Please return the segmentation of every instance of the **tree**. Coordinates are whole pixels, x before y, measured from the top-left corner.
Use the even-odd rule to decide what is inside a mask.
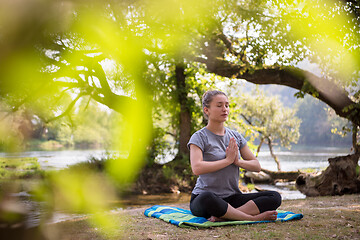
[[[73,20],[75,28],[65,29],[76,34],[55,34],[54,41],[45,41],[45,60],[52,63],[51,71],[53,80],[68,75],[73,82],[65,81],[57,82],[57,86],[67,87],[67,91],[74,89],[82,89],[75,101],[88,94],[96,100],[120,111],[125,108],[116,107],[116,102],[130,104],[134,100],[124,95],[114,94],[107,80],[100,63],[108,58],[119,59],[120,68],[118,77],[122,77],[122,81],[115,80],[115,85],[133,93],[136,86],[142,82],[138,79],[147,77],[138,75],[137,66],[141,63],[143,69],[158,61],[163,62],[157,66],[181,63],[188,65],[194,61],[206,64],[207,70],[225,77],[243,78],[258,84],[281,84],[300,90],[300,94],[310,93],[327,103],[340,115],[358,123],[356,102],[350,99],[344,91],[331,81],[320,78],[308,72],[289,66],[307,57],[315,56],[318,43],[312,43],[313,36],[307,35],[300,41],[298,36],[308,31],[296,32],[292,31],[300,21],[318,25],[325,20],[335,22],[338,31],[350,26],[350,37],[357,36],[353,25],[337,23],[336,18],[345,12],[351,14],[354,8],[347,9],[338,4],[329,10],[337,16],[333,19],[324,14],[323,19],[307,19],[312,10],[305,5],[301,7],[301,14],[296,14],[289,20],[289,12],[300,7],[290,1],[279,4],[275,1],[256,1],[256,3],[231,1],[214,1],[213,5],[203,10],[199,9],[201,4],[170,2],[162,2],[174,16],[163,13],[154,7],[157,3],[148,5],[140,3],[93,3],[88,6],[73,5],[78,14]],[[84,73],[100,80],[98,86],[94,85],[95,81],[80,80],[73,77]],[[100,20],[93,22],[87,9],[91,12],[100,11]],[[91,27],[87,30],[80,28],[85,19]],[[333,32],[318,31],[320,35],[333,37]],[[342,33],[335,41],[344,41]],[[322,1],[315,6],[321,11]],[[328,57],[324,57],[322,62],[324,66]],[[131,80],[130,75],[136,76],[136,81]],[[113,36],[107,40],[102,36]],[[93,34],[100,30],[101,34]],[[148,86],[154,85],[147,81]],[[97,47],[102,43],[102,49]],[[354,52],[350,56],[357,56]],[[164,32],[168,33],[165,37]]]
[[[329,105],[337,114],[350,120],[357,130],[360,124],[359,90],[357,84],[359,64],[358,31],[359,25],[358,4],[351,1],[346,3],[318,1],[310,6],[307,2],[253,0],[249,1],[180,1],[176,0],[140,1],[88,1],[86,5],[78,1],[33,1],[2,1],[0,27],[2,31],[0,45],[0,96],[12,106],[14,112],[23,104],[43,106],[54,115],[47,121],[68,115],[79,100],[87,96],[122,114],[124,131],[119,142],[128,144],[129,158],[112,162],[108,169],[109,175],[121,182],[133,179],[141,167],[152,133],[152,101],[160,79],[148,74],[150,69],[158,67],[160,71],[174,68],[179,80],[183,81],[187,69],[199,65],[208,71],[224,77],[243,79],[258,84],[280,84],[299,90],[299,96],[309,93]],[[305,58],[316,59],[326,74],[320,77],[292,66]],[[180,105],[184,107],[184,97],[192,94],[188,91],[176,93]],[[114,61],[113,74],[108,74],[104,67],[108,61]],[[72,100],[67,104],[58,104],[64,96]],[[187,127],[181,146],[189,135]],[[185,107],[181,112],[187,114],[189,109]],[[188,122],[188,114],[182,121]],[[326,24],[332,25],[330,30]],[[192,103],[187,99],[186,104]]]
[[[120,113],[122,118],[123,133],[118,135],[119,147],[127,146],[128,158],[120,158],[107,164],[107,172],[116,183],[123,184],[134,179],[143,165],[143,161],[152,131],[152,104],[154,95],[158,96],[170,89],[153,94],[153,90],[160,85],[156,76],[152,76],[149,70],[158,66],[165,71],[176,65],[175,75],[181,88],[187,74],[187,65],[182,66],[184,56],[193,50],[189,43],[200,36],[191,26],[211,27],[212,22],[206,20],[206,15],[211,15],[217,5],[209,5],[210,12],[203,8],[203,2],[189,4],[191,1],[146,1],[142,2],[122,1],[88,1],[86,5],[76,1],[64,2],[42,2],[32,1],[11,3],[5,0],[1,4],[2,16],[12,16],[1,18],[0,26],[3,31],[6,26],[13,26],[13,31],[4,31],[1,36],[0,46],[1,98],[12,106],[11,111],[16,111],[22,106],[43,106],[38,109],[48,109],[49,115],[43,115],[44,122],[49,122],[66,116],[70,116],[76,105],[84,98],[90,98]],[[79,207],[88,206],[88,210],[97,210],[91,206],[93,197],[82,196],[87,192],[82,189],[83,179],[88,179],[89,184],[98,182],[96,176],[92,177],[93,173],[78,171],[68,176],[59,174],[51,179],[55,195],[66,196],[67,202],[75,211]],[[178,88],[176,96],[182,110],[186,107],[183,101],[188,95]],[[98,214],[93,214],[98,223],[112,224]],[[111,75],[106,72],[106,66],[114,61]],[[72,179],[72,186],[66,190],[68,181],[63,179]],[[97,189],[100,194],[105,189],[101,189],[95,184],[92,190]],[[83,200],[80,206],[76,205],[76,197]],[[62,102],[63,98],[71,99],[68,103]],[[163,6],[168,8],[166,12],[161,11]],[[16,11],[20,8],[27,11]]]
[[[161,52],[169,54],[167,59],[183,57],[191,61],[195,60],[205,63],[209,71],[228,77],[244,78],[249,81],[261,84],[267,84],[272,83],[286,85],[305,92],[313,93],[317,90],[319,98],[327,102],[336,110],[339,115],[350,115],[356,112],[356,108],[350,109],[342,114],[343,106],[350,106],[354,100],[337,101],[342,103],[329,103],[336,98],[326,100],[325,89],[315,89],[321,86],[310,86],[318,82],[342,96],[344,92],[328,81],[296,68],[287,67],[286,64],[295,63],[308,56],[314,56],[316,52],[315,43],[311,42],[314,36],[306,35],[300,42],[298,36],[307,32],[312,33],[316,31],[306,31],[308,26],[296,35],[291,30],[297,30],[294,26],[305,19],[309,25],[319,24],[315,27],[321,27],[321,23],[327,20],[337,23],[334,31],[339,31],[349,27],[350,44],[356,36],[356,26],[349,23],[342,26],[343,21],[335,22],[344,13],[350,15],[357,12],[356,4],[350,1],[346,7],[337,2],[328,9],[323,9],[334,13],[335,17],[325,14],[313,19],[308,19],[313,8],[320,11],[321,1],[314,7],[310,9],[305,3],[299,6],[292,2],[283,3],[258,1],[256,5],[250,2],[242,3],[235,1],[218,2],[204,11],[198,9],[199,5],[190,4],[166,3],[173,13],[181,8],[184,13],[177,18],[168,14],[163,15],[152,5],[132,4],[128,2],[107,4],[93,2],[87,7],[75,4],[71,6],[78,11],[77,17],[72,19],[74,28],[67,28],[62,32],[77,32],[78,36],[69,34],[54,34],[54,41],[48,41],[43,34],[36,37],[32,36],[31,41],[25,43],[25,49],[35,43],[43,40],[45,47],[44,51],[47,60],[52,63],[52,78],[62,77],[68,74],[73,77],[80,73],[93,72],[100,81],[100,85],[88,84],[96,90],[90,93],[97,100],[110,106],[114,105],[112,98],[132,102],[128,98],[111,93],[104,79],[103,72],[99,63],[108,57],[113,56],[121,61],[127,71],[132,71],[136,76],[133,65],[134,58],[128,58],[139,54],[139,64],[141,58],[155,61],[160,60],[158,56]],[[124,73],[121,81],[117,81],[119,87],[126,85],[135,87],[137,83],[125,78],[128,73]],[[121,35],[127,38],[117,38],[117,46],[123,47],[111,55],[114,49],[111,40]],[[97,22],[90,19],[91,14],[98,8],[98,12],[103,12]],[[179,37],[178,31],[189,36],[172,43],[168,40]],[[87,23],[92,27],[87,30],[81,29],[82,20],[91,20]],[[62,82],[63,86],[85,90],[78,84],[71,84]],[[300,12],[289,20],[289,12],[301,8]],[[202,13],[205,20],[191,27],[195,20],[199,18]],[[332,37],[334,32],[318,31],[320,35]],[[159,54],[155,55],[139,53],[140,48]],[[334,40],[338,41],[345,41],[346,34],[342,34]],[[267,64],[270,60],[270,54],[274,56],[276,64]],[[101,29],[101,33],[92,39],[93,33]],[[107,47],[100,50],[97,46],[100,42]],[[75,66],[85,66],[92,68],[75,69]],[[115,36],[108,41],[102,37],[106,36]],[[67,9],[63,8],[61,14],[68,14]],[[203,40],[195,35],[212,38]],[[174,31],[177,22],[182,26]],[[355,48],[350,56],[357,56]],[[154,39],[143,44],[139,41]],[[154,14],[146,15],[147,11],[154,11]],[[204,56],[194,58],[194,53]],[[4,91],[11,86],[4,84]],[[59,19],[66,19],[64,15],[59,15]],[[168,36],[163,36],[162,32],[169,32]],[[149,28],[138,28],[143,24]],[[124,30],[116,30],[119,25]],[[324,57],[323,64],[329,59]],[[357,121],[355,117],[351,117],[352,121]],[[81,49],[87,45],[87,50]],[[130,54],[129,49],[135,50]],[[83,90],[84,95],[89,94]],[[189,47],[189,42],[194,47]],[[129,31],[136,33],[131,35]],[[213,33],[210,37],[207,33]],[[127,64],[125,59],[130,60]],[[39,7],[50,7],[47,5]],[[55,25],[53,29],[60,26]],[[113,14],[113,19],[109,18]]]
[[[260,133],[259,137],[260,141],[257,151],[258,154],[265,140],[268,145],[270,152],[276,163],[278,171],[281,171],[281,164],[273,150],[273,146],[278,142],[284,147],[290,148],[292,143],[296,143],[299,137],[299,132],[300,120],[295,117],[296,111],[288,108],[285,108],[277,97],[267,97],[264,92],[257,89],[249,93],[238,93],[234,95],[238,97],[231,97],[231,102],[234,102],[232,114],[236,115],[232,118],[242,118],[250,125],[254,132]]]
[[[337,2],[330,2],[326,5],[322,0],[311,6],[304,2],[300,4],[287,1],[261,2],[257,5],[253,4],[246,4],[235,7],[233,12],[228,13],[219,28],[219,32],[202,47],[204,57],[195,59],[204,63],[209,71],[225,77],[243,79],[256,84],[278,84],[287,86],[300,90],[298,96],[308,93],[318,98],[334,109],[338,115],[348,119],[359,127],[358,94],[356,76],[358,65],[357,31],[358,25],[353,23],[358,19],[350,17],[354,10]],[[319,77],[311,73],[289,65],[298,62],[305,58],[317,58],[327,74],[323,77]],[[354,97],[352,92],[346,92],[344,88],[339,86],[339,82],[348,86],[352,86],[355,92]],[[330,43],[337,45],[333,49],[331,53],[320,46],[329,46]],[[329,22],[333,23],[332,30],[323,26]],[[242,11],[249,14],[237,14]],[[239,19],[239,24],[232,23]],[[272,61],[276,63],[272,64],[265,64]],[[351,18],[345,19],[344,14]],[[335,62],[342,62],[341,66]],[[346,69],[347,74],[343,71],[341,69]],[[335,59],[331,57],[337,55]],[[342,64],[348,65],[346,68]]]
[[[306,96],[302,99],[299,99],[295,106],[298,110],[296,116],[302,119],[300,130],[301,136],[298,143],[302,144],[334,146],[347,146],[351,145],[351,138],[345,138],[343,128],[347,129],[349,124],[347,120],[339,117],[328,109],[325,104],[318,100],[310,96]],[[339,136],[340,132],[343,135]]]

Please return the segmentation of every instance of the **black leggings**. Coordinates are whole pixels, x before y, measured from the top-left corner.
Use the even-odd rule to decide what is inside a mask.
[[[237,193],[225,198],[221,198],[211,192],[204,192],[198,195],[192,194],[190,202],[190,209],[192,213],[196,216],[208,218],[212,216],[218,217],[222,217],[227,212],[228,204],[235,208],[237,208],[243,205],[248,201],[253,200],[259,209],[260,213],[271,210],[276,210],[280,206],[281,202],[281,196],[278,192],[274,191],[263,191],[265,192],[251,193],[245,194],[241,193]]]

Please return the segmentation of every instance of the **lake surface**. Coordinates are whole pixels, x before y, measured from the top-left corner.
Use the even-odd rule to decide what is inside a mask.
[[[333,157],[347,155],[351,153],[349,148],[323,147],[308,147],[296,146],[289,150],[275,150],[275,153],[278,157],[280,161],[282,171],[294,171],[300,169],[304,169],[311,168],[320,170],[326,168],[328,165],[328,159]],[[260,152],[258,158],[262,167],[262,168],[275,171],[277,170],[277,166],[273,158],[271,157],[270,152],[265,150]]]
[[[275,153],[278,157],[283,171],[290,171],[309,168],[322,169],[328,166],[328,158],[350,154],[350,148],[322,147],[307,147],[295,146],[291,150],[275,149]],[[37,157],[39,163],[43,169],[62,169],[74,164],[87,161],[92,157],[100,158],[106,156],[107,150],[59,150],[57,151],[29,151],[18,153],[0,153],[0,157]],[[276,163],[265,146],[264,146],[258,157],[262,168],[275,171],[277,168]],[[170,159],[172,156],[170,153],[169,155]]]
[[[106,150],[59,150],[57,151],[28,151],[16,153],[0,153],[0,157],[14,157],[12,158],[21,157],[36,157],[42,169],[46,170],[51,169],[57,170],[65,168],[76,163],[88,161],[91,157],[95,157],[99,158],[106,155]]]

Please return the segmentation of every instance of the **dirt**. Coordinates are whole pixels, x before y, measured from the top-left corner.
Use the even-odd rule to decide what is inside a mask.
[[[176,226],[162,221],[158,219],[145,217],[143,213],[148,206],[132,209],[122,210],[111,214],[115,218],[118,228],[102,233],[101,229],[91,225],[87,219],[63,222],[47,226],[44,232],[48,239],[139,239],[239,239],[349,239],[360,239],[360,195],[345,195],[343,196],[319,197],[309,198],[298,200],[284,200],[280,209],[303,214],[304,218],[300,220],[280,223],[272,223],[248,225],[241,225],[218,227],[205,229],[187,228],[180,228]],[[184,204],[169,204],[169,205],[188,209],[188,203]]]

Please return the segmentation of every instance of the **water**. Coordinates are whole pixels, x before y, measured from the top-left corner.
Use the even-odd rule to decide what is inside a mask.
[[[321,170],[328,166],[328,158],[342,155],[346,155],[350,153],[350,148],[332,148],[324,147],[312,148],[296,147],[291,150],[276,149],[274,153],[278,156],[283,171],[291,171],[310,168]],[[15,154],[13,153],[0,153],[0,157],[37,157],[40,165],[44,169],[62,169],[76,163],[88,161],[90,157],[101,157],[106,155],[106,150],[63,150],[59,151],[29,151]],[[180,193],[182,194],[172,194],[150,195],[133,196],[115,203],[112,208],[114,212],[120,209],[155,204],[180,203],[189,202],[190,194]],[[29,200],[29,195],[25,192],[21,192],[13,195],[17,198],[31,211],[28,217],[28,226],[35,226],[39,223],[41,216],[44,212],[41,207],[42,203],[35,203]],[[279,192],[284,200],[289,199],[302,199],[306,197],[294,188],[293,184],[278,183],[275,185],[257,184],[256,186],[265,190],[275,190]],[[275,171],[277,170],[277,165],[265,147],[260,153],[258,157],[262,168]],[[65,212],[57,211],[48,222],[52,223],[84,217],[84,215],[74,214],[70,214]]]
[[[283,171],[295,171],[299,169],[305,169],[310,168],[320,170],[325,169],[328,165],[328,159],[334,157],[339,156],[346,155],[350,154],[350,148],[323,147],[295,147],[291,150],[275,150],[274,152],[278,157],[280,161],[281,169]],[[262,168],[274,171],[277,171],[277,166],[273,158],[271,157],[270,152],[265,150],[260,152],[258,158]]]
[[[283,171],[292,171],[300,169],[312,168],[320,170],[328,166],[328,158],[350,154],[350,148],[320,147],[306,147],[296,146],[291,150],[275,149],[275,153],[278,157]],[[52,169],[62,169],[74,164],[87,161],[88,161],[91,156],[99,158],[105,156],[107,151],[98,149],[96,150],[70,150],[48,151],[29,151],[18,153],[0,153],[0,157],[36,157],[43,170]],[[264,145],[259,154],[258,158],[262,167],[262,168],[275,171],[277,170],[276,164],[266,147]],[[172,154],[168,154],[168,158],[174,157]],[[169,159],[163,161],[167,163]]]
[[[106,150],[60,150],[58,151],[29,151],[17,153],[0,153],[0,157],[14,158],[19,157],[36,157],[42,169],[47,170],[51,169],[58,170],[63,169],[69,166],[80,162],[84,162],[88,161],[91,157],[95,157],[99,158],[106,155]]]

